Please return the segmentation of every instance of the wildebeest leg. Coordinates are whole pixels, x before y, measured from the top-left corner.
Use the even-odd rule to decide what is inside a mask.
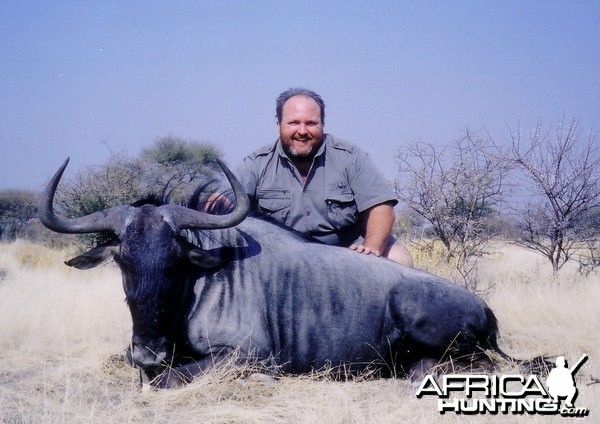
[[[151,385],[152,381],[155,376],[155,374],[148,371],[147,370],[139,369],[140,373],[140,380],[142,391],[145,392],[151,389]]]
[[[411,365],[408,371],[408,376],[410,379],[412,385],[419,384],[422,380],[425,375],[429,374],[431,370],[435,368],[438,364],[437,360],[433,358],[424,358]]]
[[[208,369],[218,364],[230,355],[230,351],[227,350],[216,354],[211,355],[199,360],[185,364],[167,368],[167,369],[151,383],[158,388],[176,388],[189,383],[197,376],[203,373]]]

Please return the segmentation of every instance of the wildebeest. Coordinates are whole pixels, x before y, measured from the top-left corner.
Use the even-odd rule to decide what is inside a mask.
[[[130,357],[135,366],[158,387],[171,387],[185,383],[234,351],[242,358],[268,362],[283,373],[304,373],[327,366],[340,367],[351,373],[377,368],[381,374],[405,375],[426,364],[434,364],[445,358],[476,357],[488,350],[500,351],[497,344],[497,321],[487,304],[468,290],[422,270],[407,268],[386,259],[358,254],[346,248],[328,246],[310,241],[298,233],[262,219],[248,215],[249,201],[240,184],[226,167],[222,167],[232,187],[237,206],[227,215],[214,215],[181,206],[148,204],[119,206],[77,218],[64,218],[53,211],[53,200],[57,186],[68,163],[68,158],[48,184],[40,202],[39,215],[45,225],[56,232],[71,233],[112,232],[114,239],[66,262],[70,266],[87,270],[112,257],[121,269],[124,288],[133,323]]]

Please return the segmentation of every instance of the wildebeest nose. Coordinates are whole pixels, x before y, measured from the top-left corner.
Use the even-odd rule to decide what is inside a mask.
[[[132,343],[131,355],[134,363],[138,367],[144,369],[153,368],[161,366],[164,366],[167,358],[167,351],[165,343],[161,341],[157,343],[137,343],[133,340]]]

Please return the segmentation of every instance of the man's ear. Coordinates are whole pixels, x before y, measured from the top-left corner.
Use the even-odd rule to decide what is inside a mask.
[[[200,267],[209,269],[214,268],[220,266],[224,263],[220,258],[203,250],[198,248],[194,248],[189,251],[188,256],[192,263]]]
[[[65,264],[82,270],[94,268],[105,261],[113,258],[116,253],[118,253],[119,241],[115,240],[96,247],[83,254],[64,262]]]

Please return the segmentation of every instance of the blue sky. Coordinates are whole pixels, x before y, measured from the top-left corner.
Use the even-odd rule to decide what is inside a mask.
[[[459,138],[465,127],[489,130],[498,141],[508,141],[508,125],[530,129],[540,121],[551,127],[564,116],[579,118],[581,131],[597,130],[600,124],[600,2],[575,0],[553,1],[325,1],[254,1],[250,0],[194,1],[41,1],[3,0],[0,4],[0,188],[41,189],[66,156],[71,156],[70,175],[86,166],[104,163],[112,151],[135,155],[159,136],[172,135],[218,144],[228,165],[236,166],[246,154],[276,139],[274,104],[277,94],[292,86],[304,86],[320,93],[327,104],[326,130],[368,150],[388,179],[397,177],[393,153],[404,144],[420,141],[440,143]]]

